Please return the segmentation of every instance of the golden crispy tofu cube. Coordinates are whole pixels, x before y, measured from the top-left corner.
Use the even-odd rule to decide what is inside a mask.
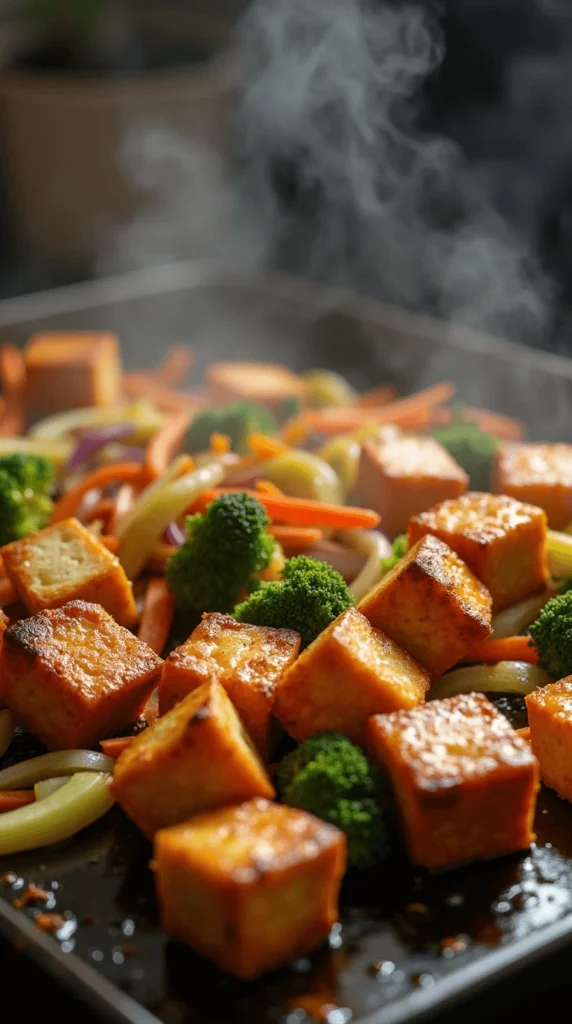
[[[368,725],[368,750],[370,757],[388,771],[394,791],[410,858],[415,864],[432,869],[449,868],[473,859],[493,857],[527,848],[534,839],[532,831],[537,791],[539,787],[537,761],[528,743],[517,734],[508,721],[482,694],[465,694],[448,699],[432,701],[414,710],[373,716]]]
[[[572,521],[572,444],[524,444],[505,444],[498,448],[495,455],[494,478],[494,492],[507,495],[521,502],[527,502],[545,510],[550,528],[563,531]]]
[[[284,672],[296,659],[300,645],[300,635],[294,631],[239,623],[230,616],[217,613],[205,613],[200,624],[185,643],[170,654],[164,665],[159,690],[159,708],[162,715],[195,688],[215,678],[223,685],[240,715],[247,730],[263,757],[267,757],[275,735],[274,720],[271,715],[277,683]]]
[[[69,601],[77,599],[99,604],[109,612],[121,625],[130,626],[137,620],[137,613],[130,583],[118,559],[87,529],[75,517],[52,524],[38,532],[4,546],[1,551],[6,573],[29,612],[34,613],[43,609],[60,607]]]
[[[224,970],[241,978],[253,978],[264,972],[285,965],[295,957],[311,951],[325,939],[338,917],[338,895],[346,859],[346,838],[338,829],[302,811],[257,798],[237,807],[229,807],[198,816],[187,823],[159,831],[155,841],[154,863],[162,929],[212,960]]]
[[[24,353],[27,375],[27,396],[30,407],[36,416],[43,416],[65,411],[69,409],[94,406],[114,407],[120,402],[122,389],[120,348],[116,335],[108,332],[43,332],[32,337],[25,346]]]
[[[150,839],[158,829],[179,823],[197,813],[260,796],[273,798],[274,791],[260,758],[223,686],[215,680],[194,690],[166,714],[134,739],[116,761],[111,789],[119,804]]]
[[[18,722],[52,750],[93,746],[102,738],[117,734],[137,719],[155,685],[162,666],[162,659],[124,627],[119,626],[102,607],[81,601],[73,601],[58,609],[41,611],[31,618],[18,621],[6,630],[0,650],[0,694]]]
[[[356,608],[350,608],[333,621],[300,656],[284,675],[278,685],[274,712],[288,733],[299,741],[312,734],[324,731],[338,731],[362,746],[365,741],[367,719],[376,712],[386,712],[401,708],[410,708],[423,701],[430,682],[427,672],[393,641],[376,628]]]
[[[207,394],[210,403],[219,406],[238,401],[249,401],[262,404],[276,412],[287,399],[303,400],[305,393],[304,383],[299,376],[280,364],[257,362],[212,362],[207,368],[205,375]]]
[[[469,481],[467,475],[444,448],[436,441],[428,437],[401,436],[393,439],[371,438],[363,440],[356,489],[362,503],[380,513],[384,531],[392,537],[405,532],[410,517],[431,507],[437,503],[448,498],[456,498],[467,490]]]
[[[411,519],[408,528],[408,539],[410,546],[427,534],[437,536],[451,547],[485,585],[491,594],[495,611],[501,610],[545,588],[547,580],[546,557],[547,520],[543,510],[532,505],[524,504],[507,496],[475,492],[471,492],[455,500],[446,501]]]
[[[545,785],[553,789],[563,798],[572,801],[572,675],[535,691],[526,697],[531,742],[533,750],[539,761],[541,778]]]
[[[438,538],[429,535],[416,543],[399,562],[360,602],[359,609],[375,627],[382,630],[427,669],[433,680],[454,664],[476,643],[486,638],[491,632],[491,600],[488,592],[456,554]]]

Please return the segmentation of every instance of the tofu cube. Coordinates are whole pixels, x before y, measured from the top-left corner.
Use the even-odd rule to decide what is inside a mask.
[[[333,621],[300,656],[279,681],[274,712],[287,732],[298,741],[321,731],[338,731],[360,745],[365,744],[367,720],[372,714],[392,711],[401,708],[410,708],[422,702],[430,681],[427,672],[392,640],[377,629],[356,608],[350,608]]]
[[[273,798],[274,791],[260,758],[223,686],[215,680],[194,690],[166,714],[134,739],[116,761],[111,789],[119,804],[150,839],[158,829],[179,823],[197,813],[260,796]]]
[[[449,868],[476,859],[494,857],[527,848],[534,839],[532,830],[538,787],[538,764],[529,744],[518,735],[504,716],[481,694],[464,694],[452,698],[432,701],[416,709],[373,716],[368,725],[368,751],[371,758],[387,770],[392,784],[410,858],[414,864],[431,869]]]
[[[434,680],[454,664],[476,643],[485,639],[491,632],[491,599],[487,590],[448,546],[437,538],[429,535],[416,543],[399,562],[360,602],[359,609],[375,627],[382,630],[422,665]]]
[[[444,447],[430,437],[403,436],[386,440],[374,438],[365,439],[362,444],[357,483],[357,492],[362,503],[381,514],[384,532],[393,537],[406,531],[408,522],[412,515],[421,512],[446,499],[458,497],[467,490],[469,480],[467,475],[451,456]]]
[[[325,940],[338,917],[338,895],[346,858],[346,837],[336,828],[303,811],[257,798],[239,806],[212,811],[175,827],[161,830],[155,839],[154,866],[163,930],[212,960],[224,970],[240,978],[251,978],[289,963],[293,958],[309,952]]]
[[[74,600],[58,609],[41,611],[31,618],[18,621],[5,631],[0,651],[0,694],[18,723],[53,750],[93,746],[102,738],[115,735],[137,719],[154,687],[163,662],[148,646],[122,627],[100,606]]]
[[[5,571],[28,611],[34,613],[43,609],[60,607],[69,601],[78,599],[99,604],[122,625],[131,626],[138,618],[131,585],[118,559],[87,529],[75,517],[52,524],[38,532],[4,546],[1,550]]]
[[[164,664],[159,690],[159,702],[160,714],[164,714],[190,692],[207,681],[216,679],[223,685],[259,751],[266,758],[276,737],[276,723],[271,714],[278,682],[283,673],[296,659],[300,645],[300,635],[294,631],[239,623],[230,616],[217,613],[206,613],[187,641],[171,653]]]
[[[535,691],[526,697],[531,743],[534,752],[539,761],[542,781],[566,800],[572,801],[572,675]]]
[[[30,407],[36,416],[44,416],[65,411],[69,409],[93,406],[102,407],[114,407],[121,401],[122,377],[119,343],[115,334],[104,332],[43,332],[32,337],[23,349],[27,375],[27,396]]]
[[[414,544],[427,533],[438,537],[452,548],[489,590],[495,611],[501,610],[545,588],[547,581],[546,554],[547,521],[545,512],[537,507],[519,502],[509,496],[470,492],[455,500],[446,501],[423,513],[411,518],[408,529],[409,545]]]
[[[248,401],[264,405],[272,411],[277,412],[285,401],[292,399],[303,401],[305,394],[305,388],[302,379],[284,366],[278,364],[258,362],[213,362],[206,368],[205,379],[208,400],[212,405],[221,406],[237,401]]]
[[[509,496],[519,501],[531,503],[543,509],[547,516],[549,527],[556,530],[565,530],[572,521],[572,444],[535,444],[505,444],[498,448],[495,456],[494,477],[494,491]]]

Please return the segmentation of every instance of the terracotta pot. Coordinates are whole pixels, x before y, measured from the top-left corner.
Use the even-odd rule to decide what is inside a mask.
[[[101,250],[102,238],[130,220],[151,198],[127,167],[122,152],[129,128],[153,124],[176,133],[182,140],[195,142],[216,157],[212,161],[214,172],[223,175],[230,149],[227,118],[234,91],[234,61],[226,47],[230,36],[229,25],[193,15],[158,16],[157,31],[174,33],[224,56],[180,70],[105,76],[8,71],[0,79],[0,119],[6,191],[7,220],[17,247],[33,257],[81,269],[91,266]]]

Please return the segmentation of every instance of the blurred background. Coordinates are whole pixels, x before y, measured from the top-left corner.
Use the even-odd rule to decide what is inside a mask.
[[[531,344],[572,354],[572,133],[569,114],[572,59],[572,3],[558,0],[156,0],[0,0],[0,297],[187,258],[207,258],[243,272],[271,267],[327,281]]]

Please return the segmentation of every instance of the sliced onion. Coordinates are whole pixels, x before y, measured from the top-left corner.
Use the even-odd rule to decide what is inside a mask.
[[[0,816],[0,855],[9,855],[59,842],[72,836],[95,821],[110,809],[114,802],[108,787],[109,773],[88,771],[77,773],[60,788],[45,798]]]
[[[12,717],[8,710],[0,710],[0,757],[4,754],[10,745],[14,736],[14,725]]]
[[[337,532],[337,537],[354,550],[366,556],[367,560],[359,575],[350,583],[349,588],[356,602],[360,601],[381,579],[381,559],[387,557],[391,552],[391,545],[387,538],[379,532],[374,530],[341,530]]]
[[[68,461],[66,467],[66,472],[73,472],[96,452],[101,448],[110,443],[119,441],[133,435],[133,426],[124,422],[95,427],[85,431]]]
[[[108,772],[113,770],[113,760],[102,753],[80,749],[54,752],[46,754],[18,763],[0,771],[0,790],[5,790],[30,787],[45,779],[82,772]]]
[[[493,634],[495,639],[518,635],[530,625],[538,616],[544,605],[552,595],[546,590],[543,594],[534,596],[509,607],[493,616],[492,624],[493,628]]]
[[[566,533],[548,530],[547,539],[547,551],[549,568],[553,577],[557,579],[565,579],[572,578],[572,536]]]
[[[336,541],[324,538],[308,549],[307,554],[314,559],[329,564],[341,574],[347,582],[358,576],[364,566],[366,559],[359,553]]]
[[[57,776],[53,778],[45,779],[40,781],[35,784],[34,789],[36,800],[42,800],[56,791],[69,781],[68,777]]]
[[[524,696],[552,682],[552,677],[541,667],[526,662],[512,661],[505,661],[492,665],[483,664],[460,668],[447,673],[435,682],[430,689],[427,700],[431,700],[455,696],[459,694],[475,692],[492,692],[520,694]]]
[[[185,532],[183,530],[176,521],[172,521],[167,527],[165,533],[165,542],[175,547],[180,547],[185,542],[186,538]]]

